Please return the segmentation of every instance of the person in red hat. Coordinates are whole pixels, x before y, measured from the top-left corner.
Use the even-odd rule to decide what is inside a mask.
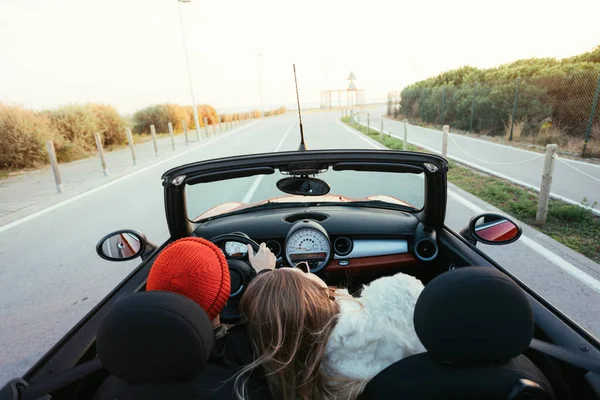
[[[195,237],[187,237],[176,241],[167,246],[158,256],[151,269],[147,280],[146,291],[157,290],[177,293],[193,300],[203,308],[213,322],[213,327],[220,325],[219,316],[226,304],[230,294],[230,276],[228,264],[224,255],[220,248],[206,239]],[[257,272],[264,269],[273,269],[275,265],[275,257],[265,245],[261,244],[259,251],[256,255],[249,245],[249,262]]]
[[[187,237],[176,241],[167,246],[157,257],[150,271],[145,289],[149,291],[155,290],[166,291],[177,293],[193,300],[203,308],[213,322],[213,326],[219,325],[219,315],[227,303],[230,293],[230,275],[228,265],[223,253],[217,246],[205,239],[194,237]]]
[[[159,254],[150,270],[146,286],[147,291],[156,290],[173,292],[192,299],[204,309],[213,323],[216,341],[211,356],[209,360],[234,368],[241,367],[252,361],[250,344],[246,335],[244,323],[233,326],[227,326],[220,323],[219,315],[227,303],[230,293],[230,274],[228,264],[222,250],[210,241],[195,237],[187,237],[176,241],[170,244]],[[248,255],[250,263],[257,273],[263,270],[273,270],[276,263],[276,257],[262,242],[256,255],[252,248],[248,245]]]
[[[230,274],[227,261],[221,249],[208,240],[195,237],[187,237],[176,241],[168,245],[157,257],[149,273],[146,287],[147,291],[155,290],[173,292],[192,299],[204,309],[212,321],[216,339],[209,359],[209,364],[215,364],[231,369],[232,375],[240,368],[253,361],[251,347],[244,323],[233,326],[221,325],[219,316],[228,301],[230,293]],[[250,263],[257,272],[266,269],[273,269],[277,260],[263,242],[256,255],[250,246],[248,252]],[[257,399],[271,399],[267,385],[256,376],[250,381]],[[234,381],[229,381],[232,386]]]

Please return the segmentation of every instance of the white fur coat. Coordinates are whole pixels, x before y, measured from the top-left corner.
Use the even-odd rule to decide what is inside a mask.
[[[324,365],[328,371],[353,379],[368,380],[393,363],[408,356],[425,351],[415,332],[413,321],[413,313],[417,299],[423,288],[420,281],[408,275],[400,273],[393,276],[380,278],[364,287],[360,298],[353,299],[344,288],[337,291],[349,296],[337,299],[340,311],[337,323],[327,344]]]

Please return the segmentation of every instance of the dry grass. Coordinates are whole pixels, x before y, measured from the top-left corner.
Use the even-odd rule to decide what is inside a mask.
[[[513,129],[512,140],[515,141],[520,141],[522,136],[523,130],[525,123],[524,121],[516,121],[514,124]],[[510,140],[510,136],[512,121],[512,115],[509,115],[509,119],[505,125],[505,134],[504,136],[506,140]]]
[[[125,121],[112,106],[98,104],[88,104],[84,105],[72,105],[64,106],[54,110],[41,112],[48,117],[52,126],[64,140],[55,143],[58,162],[67,162],[85,157],[96,150],[94,134],[100,132],[104,146],[119,145],[125,143]]]
[[[57,130],[52,127],[47,116],[16,106],[11,106],[0,104],[0,168],[8,170],[21,168],[36,167],[43,165],[47,159],[45,148],[45,144],[46,140],[55,140],[60,139]]]
[[[11,106],[0,104],[0,169],[9,170],[40,167],[48,163],[48,159],[45,141],[53,140],[57,156],[60,163],[85,157],[95,151],[94,133],[99,132],[102,136],[104,145],[109,146],[122,144],[125,140],[124,130],[126,125],[124,119],[110,106],[97,104],[71,105],[48,111],[37,112],[17,106]]]

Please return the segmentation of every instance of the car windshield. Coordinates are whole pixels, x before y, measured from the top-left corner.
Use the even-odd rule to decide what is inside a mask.
[[[263,175],[190,185],[186,187],[186,201],[189,220],[202,219],[242,209],[247,205],[259,206],[268,202],[285,204],[296,203],[310,203],[316,205],[320,204],[341,203],[349,205],[397,207],[406,210],[419,210],[424,206],[425,186],[423,173],[397,173],[373,171],[337,171],[329,170],[316,176],[331,187],[327,194],[320,196],[307,196],[284,193],[277,186],[277,181],[290,176],[277,172],[271,175]]]

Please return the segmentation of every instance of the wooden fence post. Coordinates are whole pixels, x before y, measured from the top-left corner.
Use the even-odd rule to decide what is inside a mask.
[[[53,141],[46,141],[46,145],[53,173],[55,179],[56,187],[58,193],[63,193],[63,187],[62,180],[59,169],[55,151]]]
[[[449,125],[444,125],[442,130],[443,134],[442,139],[442,157],[446,158],[447,156],[448,139],[449,131]]]
[[[158,157],[158,150],[156,136],[155,126],[152,124],[150,127],[152,137],[155,151],[155,156]]]
[[[172,146],[172,150],[175,151],[175,143],[174,139],[173,126],[171,122],[168,122],[168,128],[171,140]]]
[[[137,164],[136,156],[132,134],[130,129],[128,128],[126,128],[126,134],[128,142],[132,156],[134,166],[135,165]]]
[[[403,150],[406,151],[407,149],[407,143],[408,127],[408,123],[407,119],[404,119],[404,133]]]
[[[99,133],[95,133],[94,136],[96,144],[100,158],[103,171],[104,175],[107,176],[109,175],[109,171],[107,165],[100,135]]]
[[[540,191],[537,213],[536,214],[536,224],[540,226],[544,226],[546,222],[550,195],[555,155],[557,151],[557,144],[547,144],[546,149]]]
[[[185,138],[186,147],[187,146],[189,145],[188,134],[186,123],[183,119],[182,121],[182,126]]]
[[[383,114],[381,114],[380,117],[380,138],[383,143],[384,137],[384,125]]]

